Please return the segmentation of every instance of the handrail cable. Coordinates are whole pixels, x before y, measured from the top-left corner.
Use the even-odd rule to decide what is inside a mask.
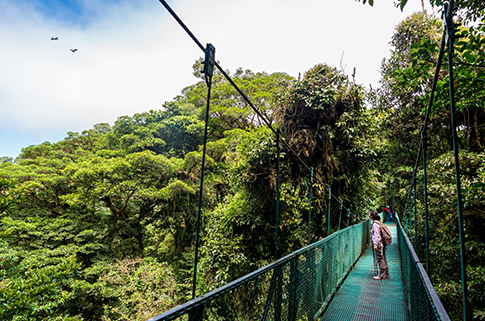
[[[261,113],[254,105],[247,96],[236,84],[224,70],[217,62],[213,63],[226,79],[230,83],[253,110],[263,121],[272,132],[277,136],[278,136],[277,132],[270,123]],[[171,8],[165,0],[159,0],[160,2],[187,33],[200,49],[205,52],[205,49],[196,37]],[[282,138],[281,141],[286,148],[292,153],[309,172],[311,172],[311,167],[306,164],[301,158]],[[315,176],[315,179],[324,187],[328,188],[328,185]],[[339,201],[339,198],[332,194],[331,195],[335,200]],[[345,205],[344,209],[348,209]]]

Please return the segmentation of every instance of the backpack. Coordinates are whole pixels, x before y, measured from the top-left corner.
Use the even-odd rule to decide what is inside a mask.
[[[381,232],[381,236],[383,244],[387,247],[387,246],[391,245],[392,241],[392,236],[390,231],[387,226],[380,222]]]

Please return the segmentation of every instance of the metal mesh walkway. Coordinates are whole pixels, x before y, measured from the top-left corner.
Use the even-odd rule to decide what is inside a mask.
[[[343,320],[356,321],[365,320],[394,321],[409,320],[400,260],[397,233],[395,224],[386,224],[392,233],[393,241],[392,245],[387,249],[387,258],[389,266],[390,279],[386,280],[374,280],[373,276],[377,275],[375,267],[373,265],[373,255],[371,243],[366,251],[355,266],[330,304],[326,312],[321,320]]]

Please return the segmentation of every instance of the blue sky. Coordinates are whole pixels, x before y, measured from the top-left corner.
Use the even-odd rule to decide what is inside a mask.
[[[42,14],[44,17],[62,22],[66,24],[72,23],[79,24],[84,24],[88,22],[86,13],[89,13],[89,8],[81,3],[80,1],[58,1],[31,1],[36,11]]]
[[[158,0],[120,1],[101,0],[53,1],[29,0],[0,0],[0,106],[2,122],[0,129],[0,156],[16,157],[23,147],[48,141],[52,143],[63,139],[69,131],[76,132],[92,128],[94,124],[106,122],[112,124],[118,117],[160,108],[165,101],[170,101],[185,87],[197,81],[192,74],[192,64],[202,54],[192,41],[168,14]],[[408,15],[421,9],[421,0],[410,0],[403,14],[392,6],[392,0],[376,0],[373,8],[351,0],[169,0],[168,2],[203,44],[210,42],[216,47],[216,58],[224,68],[233,71],[240,67],[254,71],[285,72],[296,77],[318,63],[326,63],[344,70],[349,75],[356,66],[356,82],[366,85],[378,86],[380,61],[389,55],[389,43],[395,26]],[[51,41],[49,37],[58,37],[59,41]],[[79,50],[75,53],[71,52],[72,47]]]

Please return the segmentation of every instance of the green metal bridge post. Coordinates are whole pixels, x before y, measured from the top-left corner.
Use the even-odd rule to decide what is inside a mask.
[[[415,169],[413,177],[414,193],[414,236],[415,246],[415,250],[417,250],[417,204],[416,185],[416,169]]]
[[[279,220],[280,190],[280,131],[278,128],[276,137],[277,143],[277,190],[276,211],[276,218],[275,239],[275,253],[274,255],[275,261],[278,257],[278,242]]]
[[[428,275],[430,274],[429,263],[429,246],[428,223],[428,218],[427,195],[427,173],[426,156],[428,143],[428,139],[426,135],[427,134],[424,134],[423,139],[423,173],[424,195],[424,201],[425,219],[425,223],[426,245],[426,271]]]
[[[343,206],[343,202],[340,198],[339,210],[340,214],[339,215],[339,219],[338,230],[340,230],[341,226],[342,210]]]
[[[308,244],[311,244],[311,220],[312,202],[312,196],[313,178],[313,167],[310,167],[311,171],[310,188],[309,205],[309,209],[308,228]]]
[[[264,307],[262,316],[261,320],[266,320],[268,317],[273,300],[273,296],[276,290],[276,298],[278,298],[281,292],[283,273],[281,264],[274,268],[273,273],[271,277],[270,286]],[[279,303],[275,298],[275,315],[278,315],[278,308],[281,314],[281,300]]]
[[[328,200],[328,219],[327,217],[328,222],[327,235],[330,235],[330,221],[331,205],[331,189],[329,186],[328,191],[329,191]]]
[[[405,227],[405,228],[407,232],[408,235],[409,233],[409,227],[408,210],[408,202],[406,202],[405,207],[404,215],[406,220]]]
[[[412,217],[413,219],[413,214],[412,205],[410,202],[409,211],[409,228],[408,235],[409,235],[411,240],[412,240],[413,222]],[[409,201],[412,202],[411,197],[411,193]],[[412,191],[413,186],[411,186],[411,188],[410,192]]]
[[[386,208],[387,200],[387,182],[385,182],[384,189],[384,195],[383,208]]]
[[[203,314],[205,306],[206,305],[202,305],[197,307],[196,307],[189,312],[188,315],[188,320],[191,321],[202,321],[203,319]]]
[[[281,316],[283,301],[282,303],[283,289],[283,284],[284,286],[283,277],[283,271],[281,271],[281,274],[278,279],[278,282],[276,290],[276,295],[274,305],[275,305],[274,320],[277,321],[281,321]]]
[[[411,186],[408,192],[406,204],[406,208],[405,212],[406,216],[406,226],[407,234],[410,235],[411,235],[412,222],[411,219],[411,210],[410,208],[408,212],[408,204],[410,201],[411,196],[412,186]]]
[[[350,226],[350,217],[351,215],[349,207],[347,210],[348,221],[347,222],[347,226]]]
[[[298,259],[293,259],[290,264],[289,296],[288,301],[289,301],[288,314],[288,321],[295,321],[297,316],[298,304],[299,300],[298,295],[299,271],[298,270]]]
[[[310,251],[304,254],[305,260],[307,262],[304,266],[304,272],[302,273],[302,277],[306,276],[304,282],[312,285],[308,291],[315,291],[313,296],[306,293],[302,293],[303,305],[305,308],[304,314],[306,314],[308,320],[313,320],[314,316],[319,308],[316,308],[317,302],[315,301],[317,289],[317,271],[320,265],[318,264],[317,255],[318,255],[317,251]]]

